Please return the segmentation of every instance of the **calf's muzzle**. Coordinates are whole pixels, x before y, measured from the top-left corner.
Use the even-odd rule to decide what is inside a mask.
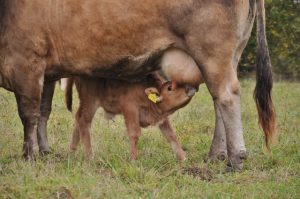
[[[185,90],[188,97],[190,97],[194,96],[196,92],[196,88],[192,87],[194,86],[189,85],[185,85]]]

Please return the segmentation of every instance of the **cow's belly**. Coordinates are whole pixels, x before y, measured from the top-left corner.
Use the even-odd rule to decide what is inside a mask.
[[[53,14],[51,25],[52,51],[53,56],[49,58],[47,72],[48,74],[64,72],[65,73],[95,75],[101,77],[119,77],[136,75],[155,70],[158,66],[157,61],[165,50],[174,44],[180,46],[178,38],[170,31],[167,22],[164,21],[158,11],[151,7],[153,3],[147,8],[140,6],[134,6],[135,0],[129,0],[125,6],[123,1],[110,2],[102,1],[76,1],[81,5],[77,7],[75,2],[71,3],[67,0],[62,1],[57,1]],[[126,5],[130,11],[123,13]],[[71,14],[75,9],[78,15]]]

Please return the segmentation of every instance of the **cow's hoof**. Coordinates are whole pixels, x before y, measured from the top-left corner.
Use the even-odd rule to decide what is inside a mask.
[[[227,172],[232,172],[241,171],[243,168],[243,162],[247,157],[247,152],[243,150],[244,151],[240,151],[240,153],[235,155],[232,155],[228,160],[226,171]]]
[[[35,161],[35,158],[33,154],[23,154],[23,159],[28,162]]]
[[[243,163],[235,163],[233,164],[232,162],[228,162],[227,165],[226,170],[224,171],[229,172],[238,172],[242,170],[243,168]]]
[[[226,152],[225,151],[221,151],[221,152],[214,154],[211,153],[205,157],[204,156],[204,160],[207,164],[208,162],[215,163],[222,162],[226,160],[227,156]]]
[[[51,152],[50,150],[40,150],[39,153],[40,156],[46,156],[52,153]]]

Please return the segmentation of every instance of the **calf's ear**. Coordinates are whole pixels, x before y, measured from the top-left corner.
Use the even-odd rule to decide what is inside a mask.
[[[148,97],[149,94],[155,94],[160,95],[159,90],[158,92],[157,88],[153,87],[150,87],[145,89],[145,93]]]
[[[163,99],[162,95],[161,97],[159,91],[155,88],[154,87],[150,87],[150,88],[145,89],[145,93],[148,97],[148,99],[154,103],[157,103],[162,101]]]

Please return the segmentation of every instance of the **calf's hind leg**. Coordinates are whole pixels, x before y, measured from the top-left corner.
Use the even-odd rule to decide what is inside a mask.
[[[75,151],[77,148],[80,139],[82,141],[84,148],[85,155],[87,159],[91,159],[92,157],[92,150],[90,133],[90,129],[92,121],[93,118],[98,107],[95,101],[96,100],[84,100],[84,98],[81,98],[81,100],[80,105],[76,114],[75,128],[73,132],[70,148],[71,151]]]

